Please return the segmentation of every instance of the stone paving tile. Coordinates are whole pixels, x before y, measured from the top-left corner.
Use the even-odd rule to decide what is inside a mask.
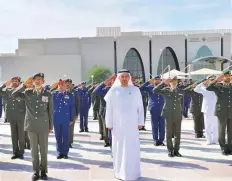
[[[219,145],[215,145],[207,146],[205,139],[195,139],[194,134],[192,130],[193,126],[193,122],[190,118],[182,121],[182,134],[181,149],[180,151],[183,156],[182,158],[169,158],[167,155],[166,147],[154,147],[152,139],[150,121],[145,122],[148,130],[140,133],[141,143],[141,164],[142,176],[138,181],[223,181],[232,181],[232,156],[222,156],[220,152]],[[60,181],[115,181],[113,173],[111,154],[109,148],[103,148],[104,143],[99,140],[98,129],[98,125],[97,121],[90,121],[90,133],[78,133],[78,123],[75,127],[75,136],[74,147],[70,151],[68,160],[56,160],[55,138],[53,133],[49,137],[48,174],[49,180]],[[12,153],[9,124],[5,124],[2,119],[0,122],[0,181],[26,181],[30,179],[32,173],[31,158],[30,151],[26,151],[24,160],[10,160]]]

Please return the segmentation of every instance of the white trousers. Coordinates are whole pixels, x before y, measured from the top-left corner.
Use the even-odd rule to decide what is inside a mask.
[[[207,142],[209,144],[217,144],[218,142],[218,121],[217,117],[211,114],[204,113],[204,116],[205,130]]]

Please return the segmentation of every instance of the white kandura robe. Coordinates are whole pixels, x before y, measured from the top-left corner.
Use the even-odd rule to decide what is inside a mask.
[[[202,110],[201,110],[204,114],[204,118],[205,128],[207,143],[210,144],[217,144],[218,142],[218,118],[214,115],[217,98],[216,94],[212,91],[210,91],[206,90],[206,87],[205,87],[202,82],[201,84],[197,85],[194,90],[195,92],[200,93],[203,95]]]
[[[113,161],[115,176],[117,179],[126,180],[134,180],[138,179],[141,175],[140,166],[140,145],[138,125],[144,125],[144,112],[142,98],[141,93],[138,87],[133,86],[129,86],[125,88],[121,87],[116,87],[112,88],[111,92],[107,100],[106,109],[106,124],[107,128],[113,128],[112,133],[112,147]]]

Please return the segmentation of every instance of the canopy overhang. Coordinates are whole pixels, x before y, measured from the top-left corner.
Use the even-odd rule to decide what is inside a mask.
[[[217,56],[207,56],[205,57],[201,57],[192,61],[192,63],[195,63],[199,61],[205,61],[203,62],[213,63],[217,62],[224,63],[232,62],[232,60],[225,57]]]

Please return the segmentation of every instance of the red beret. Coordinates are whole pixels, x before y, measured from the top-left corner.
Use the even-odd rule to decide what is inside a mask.
[[[58,83],[58,85],[62,85],[66,83],[64,80],[60,79]]]

